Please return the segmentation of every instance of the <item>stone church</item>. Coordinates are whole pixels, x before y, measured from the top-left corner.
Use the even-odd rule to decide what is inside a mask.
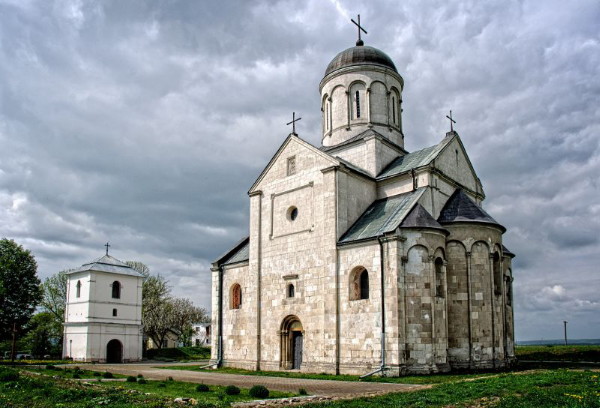
[[[330,62],[319,85],[322,115],[322,146],[313,146],[292,133],[287,137],[248,192],[250,201],[249,235],[212,264],[212,364],[256,370],[297,370],[316,373],[402,375],[412,373],[446,372],[453,369],[501,368],[514,361],[514,347],[511,252],[502,244],[503,227],[481,207],[486,194],[457,132],[448,132],[438,144],[410,153],[405,150],[402,122],[404,80],[387,54],[360,41],[355,46],[341,52]]]

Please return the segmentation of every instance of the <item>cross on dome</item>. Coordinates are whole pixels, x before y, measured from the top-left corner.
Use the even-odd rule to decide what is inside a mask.
[[[360,14],[358,14],[358,22],[357,22],[353,19],[351,19],[351,22],[355,24],[357,26],[358,30],[358,39],[356,43],[356,46],[362,46],[365,44],[364,43],[361,38],[361,31],[365,33],[366,34],[368,34],[366,30],[360,25]]]

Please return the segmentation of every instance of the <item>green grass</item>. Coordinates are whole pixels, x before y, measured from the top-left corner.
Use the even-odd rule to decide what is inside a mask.
[[[516,346],[515,353],[518,359],[523,360],[548,361],[571,361],[576,362],[581,361],[600,362],[600,346],[579,345],[565,346],[560,346],[556,345],[548,346]]]
[[[429,407],[479,407],[490,406],[506,408],[577,407],[600,407],[600,385],[598,372],[571,371],[562,369],[520,374],[510,373],[476,380],[453,383],[439,384],[427,390],[390,394],[384,396],[306,405],[303,407],[344,408],[369,407],[401,407],[406,408]]]
[[[53,369],[40,368],[32,367],[21,367],[28,371],[38,373],[49,376],[53,376],[63,378],[72,378],[75,373],[79,374],[81,379],[91,379],[104,378],[101,376],[93,375],[96,371],[84,369],[80,369],[76,366],[71,367],[56,367]],[[113,373],[113,378],[125,378],[128,376]],[[101,374],[105,374],[102,371]]]
[[[89,408],[103,406],[118,408],[153,408],[182,406],[174,401],[176,397],[184,397],[193,398],[198,401],[198,407],[224,407],[233,402],[253,400],[248,389],[243,389],[239,395],[230,396],[225,394],[223,386],[210,386],[210,392],[200,392],[196,391],[197,384],[174,381],[155,381],[147,380],[146,384],[125,382],[93,381],[75,381],[64,376],[57,375],[58,370],[35,370],[39,375],[34,375],[28,371],[21,371],[20,379],[0,382],[0,407],[13,408],[19,407],[28,408],[65,408],[78,407]],[[271,390],[270,398],[280,398],[295,395]],[[2,368],[3,372],[18,372],[7,368]],[[87,376],[88,371],[83,371],[82,377]]]
[[[145,355],[148,359],[180,361],[201,360],[205,360],[210,359],[211,347],[181,347],[177,348],[150,349],[145,352]]]
[[[9,360],[0,360],[0,366],[9,366],[16,365],[14,366],[33,365],[44,365],[51,364],[55,365],[58,364],[64,365],[62,364],[81,364],[70,360],[15,360],[14,364]]]
[[[265,376],[295,378],[343,381],[385,382],[389,383],[418,384],[432,384],[449,383],[474,378],[496,375],[498,373],[482,373],[460,374],[445,374],[410,376],[396,377],[389,377],[371,376],[361,380],[359,376],[349,375],[343,375],[317,374],[282,371],[254,371],[227,367],[223,367],[218,369],[200,369],[201,366],[170,366],[159,368],[190,371],[198,371],[210,373],[240,374],[244,375]]]

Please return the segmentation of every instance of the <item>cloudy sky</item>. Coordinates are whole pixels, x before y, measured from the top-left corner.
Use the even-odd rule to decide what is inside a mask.
[[[453,110],[459,132],[486,190],[485,208],[508,229],[504,242],[515,254],[516,339],[561,338],[563,320],[569,320],[570,338],[600,338],[600,80],[600,4],[597,0],[385,1],[322,0],[256,1],[156,1],[0,0],[0,236],[12,238],[35,253],[42,279],[66,268],[76,267],[103,254],[105,242],[111,241],[111,254],[120,259],[142,261],[169,279],[175,293],[209,308],[209,262],[248,233],[248,189],[290,130],[285,125],[294,110],[302,116],[297,133],[312,144],[319,144],[320,117],[318,84],[330,59],[355,43],[356,29],[348,20],[359,12],[368,33],[364,42],[388,52],[405,80],[404,117],[407,150],[413,151],[440,141],[447,129],[446,111]]]

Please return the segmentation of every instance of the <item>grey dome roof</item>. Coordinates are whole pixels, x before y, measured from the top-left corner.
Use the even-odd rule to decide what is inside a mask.
[[[398,72],[393,62],[389,56],[382,51],[373,47],[367,46],[356,46],[347,49],[337,54],[329,64],[324,75],[326,76],[332,72],[348,66],[363,64],[370,64],[383,66],[392,69],[394,72],[399,73]]]

